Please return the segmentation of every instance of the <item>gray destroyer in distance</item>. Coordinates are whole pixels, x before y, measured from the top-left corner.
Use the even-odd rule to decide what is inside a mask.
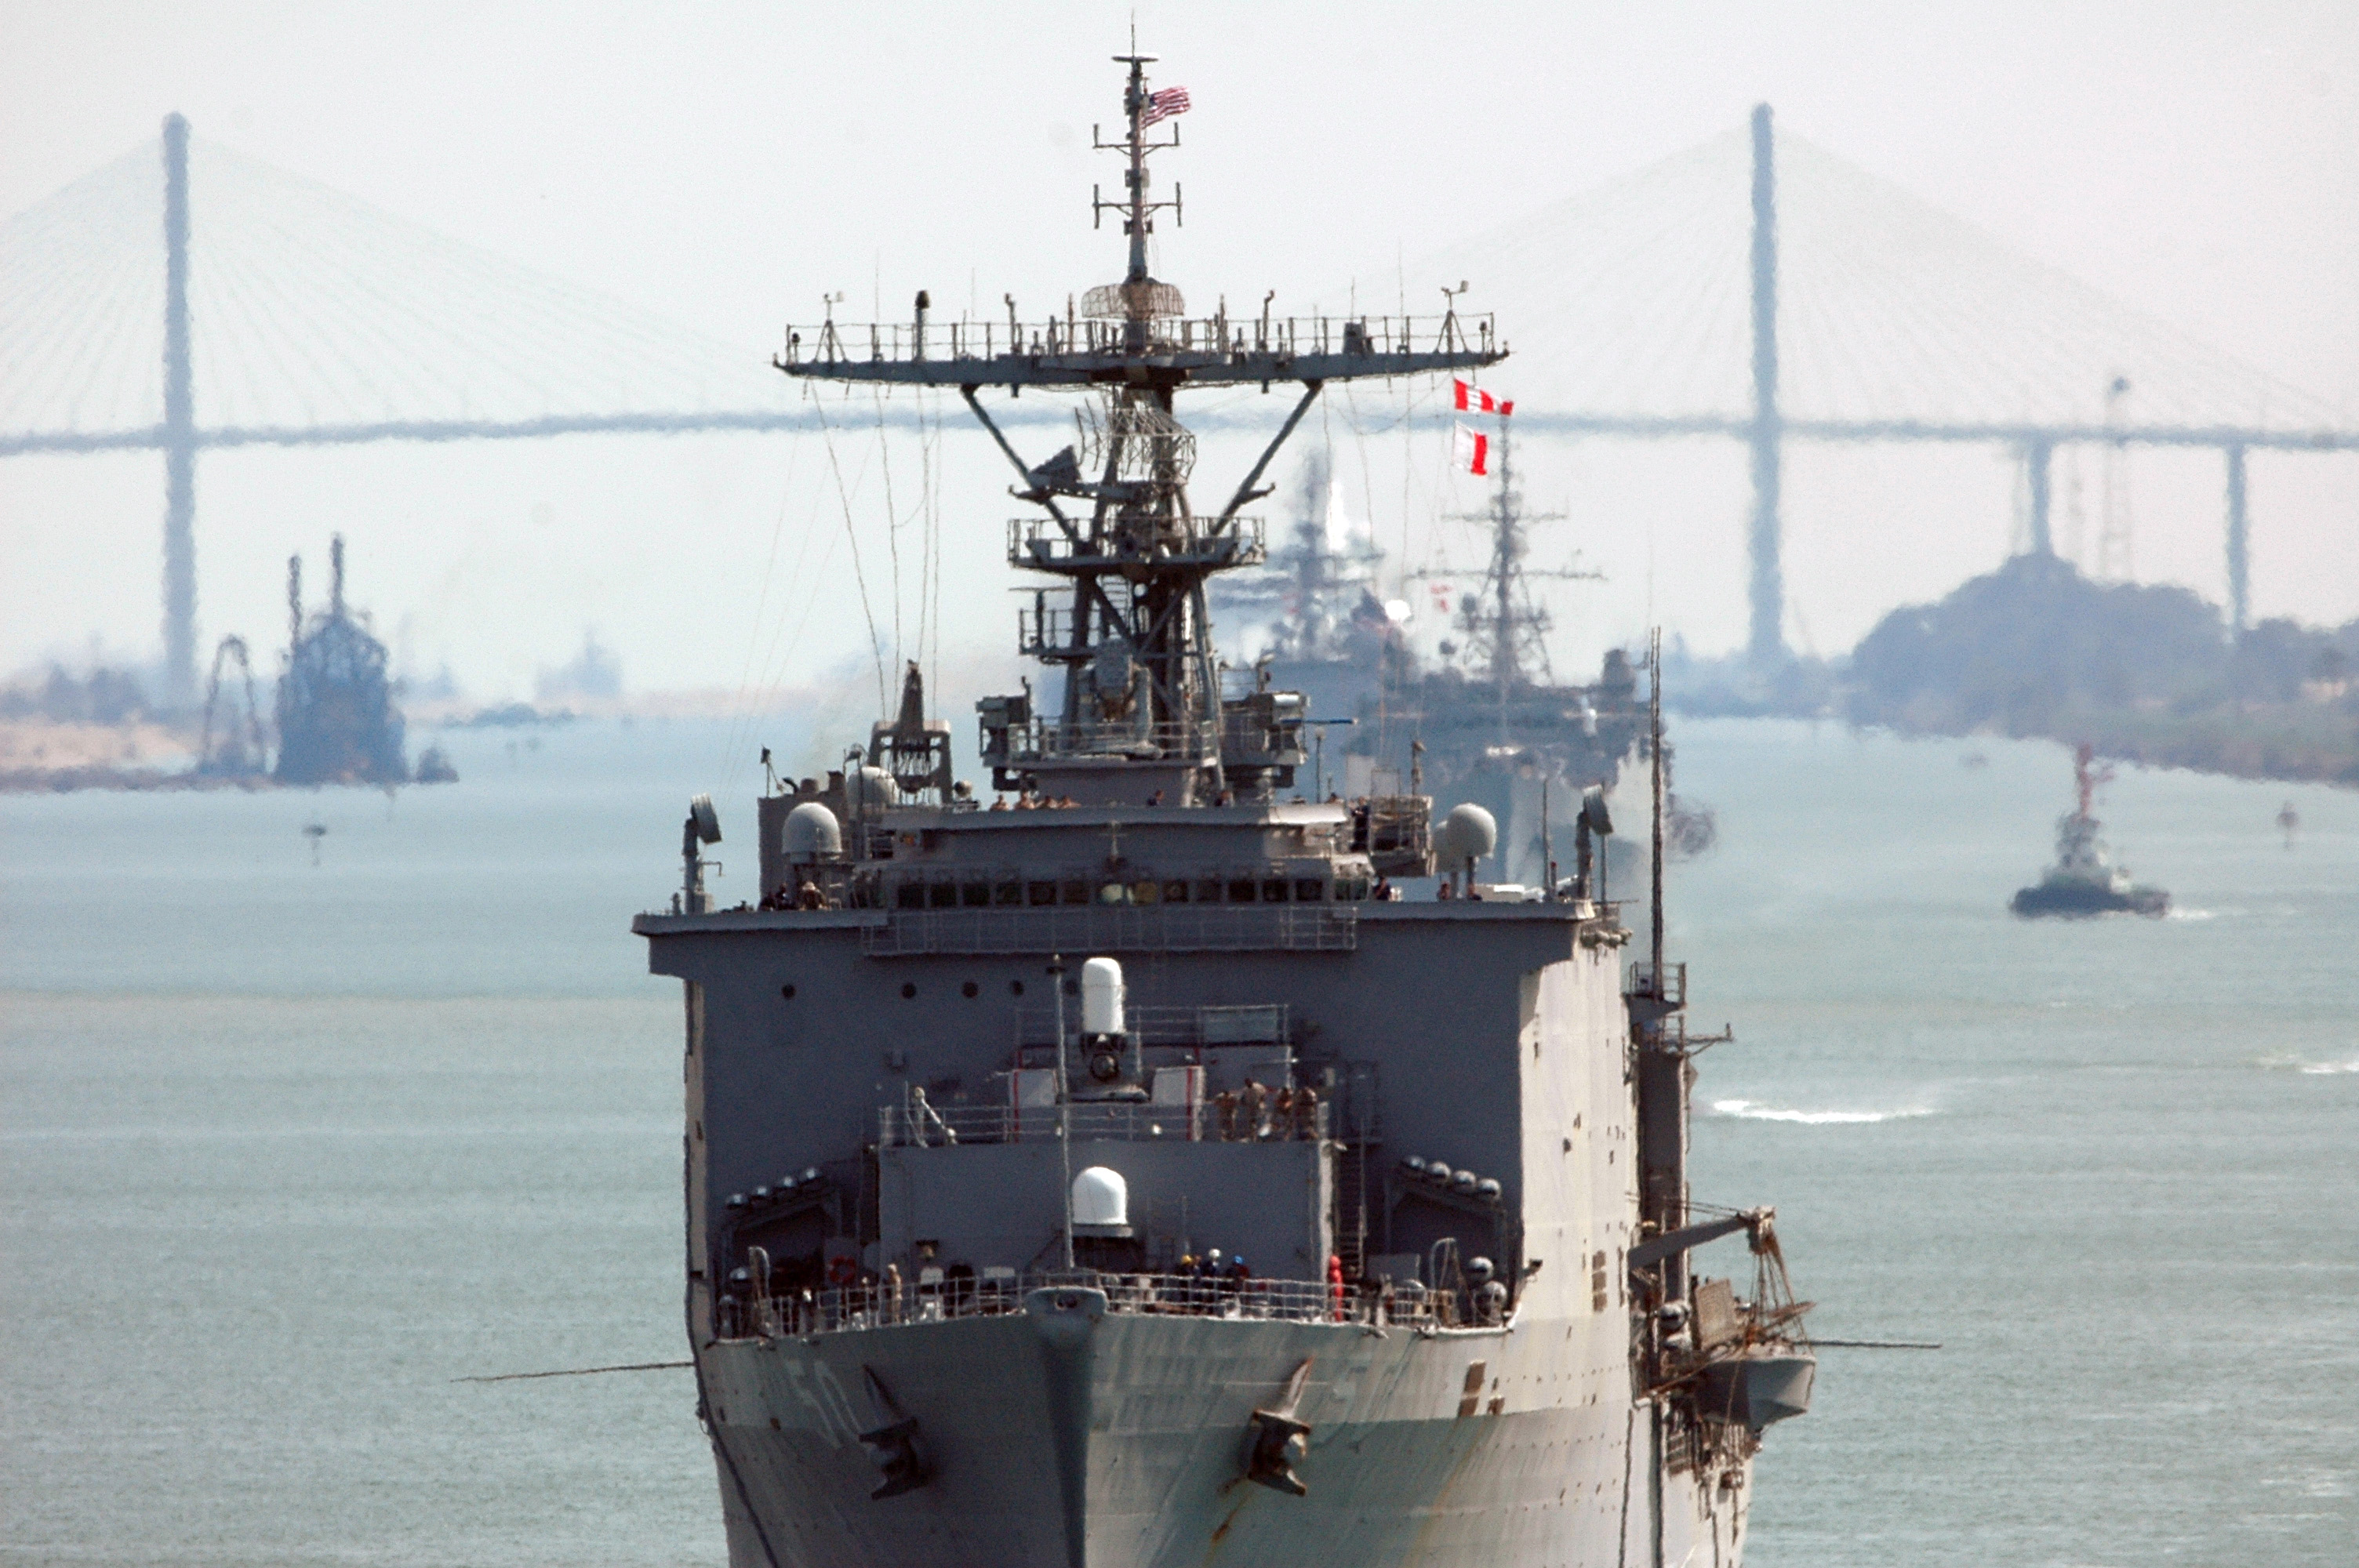
[[[1174,110],[1125,56],[1126,273],[1062,320],[1030,326],[909,324],[791,333],[779,367],[797,376],[957,387],[1022,475],[1010,562],[1055,581],[1021,620],[1026,650],[1064,672],[1055,705],[1037,711],[1029,691],[981,703],[983,754],[1004,802],[984,807],[954,774],[951,735],[910,671],[901,707],[836,773],[767,792],[759,802],[761,908],[712,909],[700,858],[720,824],[701,795],[684,825],[684,883],[672,913],[640,916],[653,970],[685,981],[687,1325],[736,1568],[1056,1564],[1731,1564],[1739,1561],[1760,1430],[1806,1407],[1813,1368],[1766,1210],[1704,1212],[1688,1201],[1684,971],[1654,958],[1624,974],[1628,932],[1587,877],[1606,817],[1600,794],[1568,826],[1582,872],[1534,901],[1397,897],[1391,881],[1431,877],[1439,838],[1454,892],[1487,845],[1464,809],[1437,832],[1422,795],[1303,800],[1304,706],[1292,692],[1222,692],[1202,590],[1212,574],[1259,559],[1261,475],[1327,381],[1477,367],[1504,356],[1487,321],[1196,319],[1148,269],[1150,127]],[[1194,449],[1172,401],[1190,386],[1299,385],[1286,426],[1227,499],[1200,510],[1187,490]],[[1090,400],[1085,439],[1027,467],[976,397],[995,386],[1071,389]],[[1689,1249],[1741,1231],[1753,1245],[1748,1288],[1691,1273]]]

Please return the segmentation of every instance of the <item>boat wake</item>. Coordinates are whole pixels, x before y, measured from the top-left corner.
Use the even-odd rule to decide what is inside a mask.
[[[1714,1114],[1737,1119],[1817,1125],[1865,1124],[1934,1115],[1932,1108],[1923,1107],[1886,1110],[1810,1110],[1775,1107],[1745,1099],[1727,1099],[1712,1101],[1710,1108]]]
[[[2277,1053],[2259,1059],[2257,1065],[2273,1070],[2293,1070],[2306,1076],[2333,1076],[2359,1074],[2359,1057],[2337,1061],[2312,1061],[2289,1053]]]

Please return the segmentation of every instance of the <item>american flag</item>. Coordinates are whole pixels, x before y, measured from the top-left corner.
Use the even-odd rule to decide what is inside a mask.
[[[1187,112],[1190,106],[1188,91],[1183,87],[1172,87],[1148,94],[1141,124],[1142,128],[1149,127],[1164,119]]]

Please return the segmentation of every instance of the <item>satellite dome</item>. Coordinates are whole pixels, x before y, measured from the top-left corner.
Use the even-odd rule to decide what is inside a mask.
[[[1496,820],[1487,809],[1473,803],[1464,803],[1453,807],[1431,836],[1435,853],[1446,867],[1488,857],[1496,848],[1498,838]]]
[[[1101,1230],[1117,1228],[1127,1229],[1127,1187],[1125,1178],[1119,1173],[1104,1166],[1091,1166],[1075,1174],[1071,1187],[1071,1217],[1076,1229]]]
[[[788,815],[784,827],[784,849],[789,860],[807,861],[842,854],[842,829],[833,813],[824,805],[815,800],[798,805]]]
[[[856,816],[897,804],[901,794],[891,774],[883,768],[870,765],[846,769],[845,783],[850,806]]]

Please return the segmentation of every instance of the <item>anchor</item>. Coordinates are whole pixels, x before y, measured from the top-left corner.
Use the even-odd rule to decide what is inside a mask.
[[[1311,1424],[1297,1420],[1294,1413],[1313,1360],[1306,1356],[1288,1379],[1275,1408],[1255,1409],[1249,1421],[1253,1437],[1246,1467],[1246,1479],[1295,1497],[1307,1496],[1307,1486],[1291,1467],[1291,1460],[1301,1453]]]
[[[918,1489],[930,1480],[930,1472],[917,1444],[918,1420],[903,1412],[873,1368],[863,1367],[866,1380],[877,1404],[897,1419],[877,1429],[859,1434],[859,1441],[869,1447],[883,1477],[880,1484],[871,1494],[872,1500],[881,1500]]]

